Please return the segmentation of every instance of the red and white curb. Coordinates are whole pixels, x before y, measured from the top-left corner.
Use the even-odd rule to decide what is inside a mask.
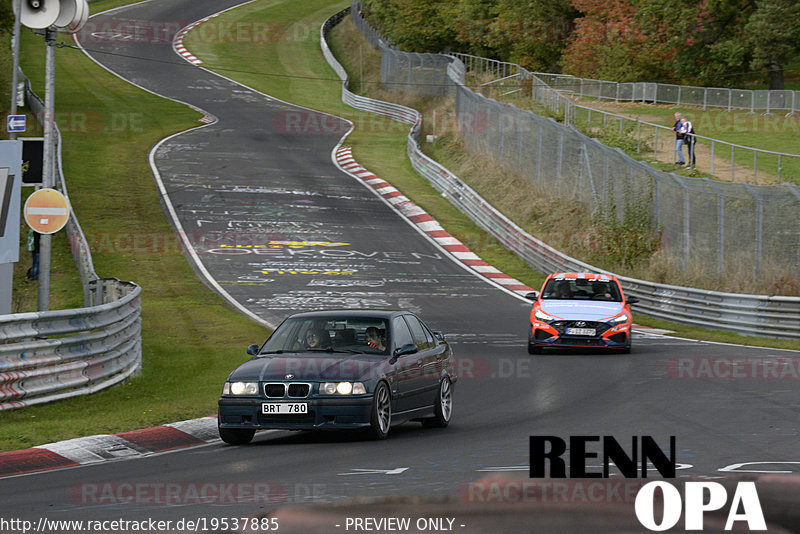
[[[183,39],[188,32],[199,25],[219,15],[221,13],[217,13],[194,22],[180,30],[175,36],[173,40],[173,47],[176,52],[189,62],[195,65],[201,65],[203,62],[192,54],[183,44]]]
[[[178,422],[147,429],[79,438],[38,446],[32,448],[0,453],[0,477],[4,477],[121,459],[127,459],[200,445],[218,440],[217,421],[215,416]]]
[[[353,157],[351,147],[340,147],[336,152],[336,163],[347,172],[369,186],[379,194],[398,211],[455,258],[474,272],[511,291],[523,296],[533,289],[490,265],[457,239],[444,230],[434,218],[406,197],[390,184],[357,163]]]

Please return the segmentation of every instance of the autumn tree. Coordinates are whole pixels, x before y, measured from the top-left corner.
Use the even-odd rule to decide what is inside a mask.
[[[372,24],[404,50],[423,52],[456,51],[518,63],[531,70],[567,73],[583,77],[623,81],[658,81],[719,86],[741,86],[748,70],[765,68],[769,70],[771,88],[782,87],[783,68],[800,54],[800,2],[796,0],[702,0],[688,3],[682,0],[364,0],[364,12]]]
[[[562,62],[564,72],[583,77],[609,79],[617,81],[638,81],[652,78],[661,74],[661,54],[659,48],[644,31],[637,17],[639,6],[637,0],[573,0],[572,5],[581,13],[575,23],[575,29],[563,55]]]

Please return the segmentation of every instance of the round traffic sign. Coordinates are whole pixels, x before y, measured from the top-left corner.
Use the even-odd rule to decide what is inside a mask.
[[[69,205],[67,199],[58,191],[53,189],[45,188],[37,191],[30,195],[27,200],[24,207],[24,217],[28,225],[35,231],[41,234],[51,234],[56,232],[63,228],[68,219],[69,213]]]

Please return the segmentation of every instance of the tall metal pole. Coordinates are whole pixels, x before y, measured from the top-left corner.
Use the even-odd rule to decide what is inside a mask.
[[[17,111],[17,92],[18,80],[21,28],[20,18],[21,19],[22,0],[12,0],[16,3],[14,12],[18,15],[15,16],[13,35],[13,61],[12,84],[11,99],[10,114],[15,115]],[[16,133],[12,132],[8,135],[11,140],[16,139]]]
[[[55,69],[55,50],[57,31],[53,28],[45,29],[46,53],[44,135],[43,160],[43,188],[52,188],[55,182],[54,176],[55,172],[55,126],[54,117]],[[40,266],[38,278],[38,311],[49,311],[50,270],[51,256],[51,236],[43,233],[40,237]]]

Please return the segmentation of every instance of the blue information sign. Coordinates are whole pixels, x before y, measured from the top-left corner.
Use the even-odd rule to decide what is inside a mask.
[[[7,120],[7,132],[10,133],[25,132],[26,128],[26,115],[8,115]]]

